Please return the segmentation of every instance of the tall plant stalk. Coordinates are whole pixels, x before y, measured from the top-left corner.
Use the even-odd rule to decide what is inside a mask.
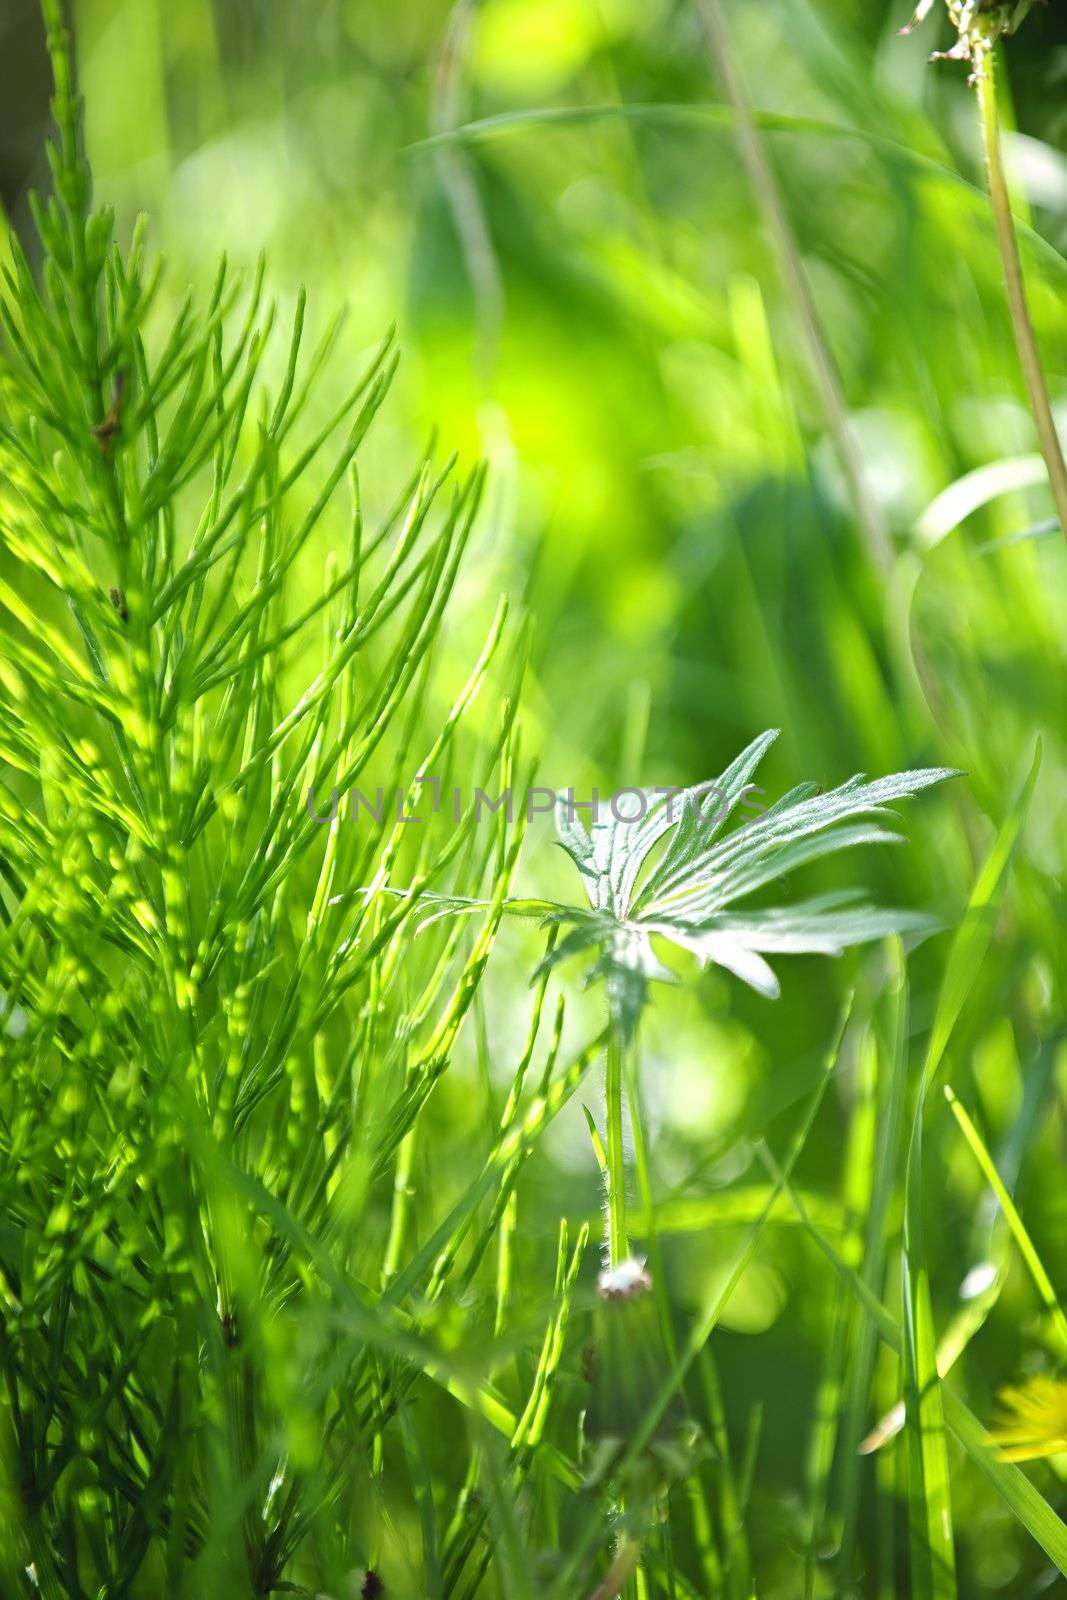
[[[975,4],[972,0],[946,0],[946,9],[959,37],[950,51],[936,52],[931,59],[963,60],[971,64],[970,80],[976,91],[983,154],[1014,339],[1061,529],[1067,538],[1067,466],[1054,421],[1047,386],[1029,310],[1020,253],[1002,157],[994,61],[998,40],[1016,32],[1028,16],[1033,0],[1000,0],[996,3]],[[934,0],[920,0],[913,17],[900,32],[907,34],[924,21],[933,9]]]
[[[614,1268],[629,1256],[629,1249],[626,1214],[624,1122],[624,1083],[627,1047],[619,1020],[613,1012],[610,1016],[606,1063],[605,1114],[607,1137],[607,1191],[608,1257],[609,1267]]]
[[[734,904],[793,868],[847,845],[894,840],[866,819],[885,816],[885,806],[951,776],[947,769],[919,770],[865,783],[858,776],[830,794],[803,784],[776,806],[724,834],[724,824],[757,787],[750,781],[777,732],[770,729],[753,741],[716,779],[685,790],[659,790],[659,802],[626,820],[614,809],[589,832],[575,814],[572,794],[559,796],[556,814],[558,840],[582,876],[589,907],[553,901],[541,902],[555,931],[568,930],[554,941],[538,969],[539,977],[573,954],[597,950],[600,955],[590,975],[605,981],[608,1011],[605,1099],[606,1149],[600,1158],[607,1177],[607,1267],[610,1275],[627,1262],[626,1269],[607,1285],[607,1293],[626,1297],[635,1271],[648,1283],[640,1262],[629,1262],[625,1196],[624,1086],[633,1076],[631,1058],[651,982],[673,979],[652,948],[652,939],[665,940],[705,963],[716,963],[769,998],[778,995],[778,981],[762,951],[833,952],[895,932],[929,929],[925,917],[864,906],[845,910],[819,899],[777,911],[735,909]]]
[[[1030,315],[1020,254],[1002,158],[993,50],[984,50],[976,61],[975,80],[984,159],[1015,342],[1042,453],[1048,470],[1052,495],[1063,534],[1067,538],[1067,466],[1053,417],[1048,390]]]

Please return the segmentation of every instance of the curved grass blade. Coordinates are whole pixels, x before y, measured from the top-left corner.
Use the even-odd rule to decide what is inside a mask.
[[[940,1382],[945,1419],[967,1454],[1062,1574],[1067,1575],[1067,1525],[1017,1466],[1001,1460],[990,1437],[964,1403],[946,1383]],[[902,1352],[903,1337],[900,1325],[889,1310],[808,1219],[797,1193],[788,1183],[784,1186],[792,1197],[808,1233],[831,1265],[868,1311],[882,1339],[893,1351]]]
[[[992,1188],[1020,1252],[1033,1280],[1059,1340],[1063,1354],[1067,1356],[1067,1318],[1050,1278],[1016,1207],[1002,1180],[994,1162],[976,1127],[949,1085],[944,1085],[944,1092],[954,1116],[984,1175]]]
[[[943,1404],[938,1372],[922,1213],[922,1161],[925,1094],[920,1092],[914,1117],[905,1184],[904,1244],[902,1262],[903,1283],[905,1394],[912,1593],[916,1600],[953,1600],[957,1593],[950,1485]]]

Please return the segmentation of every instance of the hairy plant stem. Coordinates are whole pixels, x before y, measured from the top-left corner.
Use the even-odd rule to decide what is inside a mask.
[[[1047,467],[1053,499],[1063,534],[1067,538],[1067,467],[1052,413],[1048,391],[1029,311],[1019,247],[1002,160],[998,110],[992,51],[986,51],[976,66],[975,78],[985,165],[1015,342],[1041,449]]]
[[[592,1595],[590,1600],[616,1600],[623,1591],[634,1573],[640,1558],[641,1542],[629,1535],[624,1535],[620,1541],[615,1558],[607,1573]]]
[[[610,1023],[607,1047],[605,1101],[607,1136],[607,1181],[608,1263],[613,1269],[629,1255],[626,1221],[625,1160],[623,1126],[625,1045],[621,1025],[613,1015]]]

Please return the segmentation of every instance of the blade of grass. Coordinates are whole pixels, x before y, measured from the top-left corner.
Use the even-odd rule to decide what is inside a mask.
[[[952,941],[940,990],[923,1066],[921,1096],[925,1097],[942,1062],[950,1039],[975,981],[994,933],[1000,900],[1005,888],[1007,872],[1027,815],[1041,766],[1042,746],[1038,739],[1027,776],[1002,823],[973,888],[964,917]]]
[[[843,1401],[852,1364],[856,1309],[853,1301],[839,1285],[831,1303],[825,1361],[819,1384],[808,1450],[808,1532],[805,1562],[805,1600],[813,1600],[819,1561],[828,1544],[837,1544],[828,1525],[831,1476],[844,1409]],[[877,1052],[873,1036],[868,1032],[858,1041],[855,1102],[850,1116],[844,1164],[842,1207],[846,1226],[841,1248],[845,1259],[858,1266],[862,1256],[864,1222],[869,1214],[876,1170],[874,1155],[876,1132]]]
[[[905,1211],[902,1262],[902,1281],[908,1493],[912,1592],[916,1600],[953,1600],[957,1594],[949,1469],[942,1395],[938,1374],[922,1207],[924,1093],[920,1092],[915,1111],[905,1178]]]
[[[839,374],[800,255],[792,227],[743,84],[719,0],[695,0],[711,57],[736,120],[740,153],[750,183],[774,243],[782,273],[821,400],[823,412],[869,558],[878,570],[885,570],[890,558],[888,538],[881,513],[867,489],[855,441],[850,431],[846,403]]]
[[[881,1083],[878,1135],[868,1208],[866,1243],[858,1269],[865,1283],[878,1295],[883,1287],[887,1249],[887,1219],[900,1153],[907,1074],[908,987],[904,955],[899,940],[890,941],[887,991],[875,1036],[879,1076]],[[837,1583],[846,1593],[853,1577],[861,1485],[858,1446],[864,1430],[870,1384],[875,1361],[877,1332],[869,1313],[863,1312],[851,1369],[845,1408],[841,1494],[842,1525]]]
[[[1067,1577],[1067,1525],[1017,1466],[1001,1461],[989,1436],[959,1397],[945,1382],[939,1381],[947,1423],[972,1460],[1022,1524],[1063,1574]],[[903,1351],[904,1337],[900,1325],[881,1301],[810,1222],[796,1193],[787,1182],[786,1186],[813,1241],[870,1314],[881,1337],[890,1348],[898,1352]]]
[[[1011,1232],[1034,1282],[1058,1338],[1063,1354],[1067,1356],[1067,1318],[1050,1278],[1016,1207],[1004,1184],[989,1152],[976,1127],[949,1085],[944,1085],[944,1094],[967,1143],[995,1194]]]

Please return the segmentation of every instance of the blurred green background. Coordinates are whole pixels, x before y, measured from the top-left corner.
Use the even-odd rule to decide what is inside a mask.
[[[219,250],[250,269],[262,250],[283,309],[307,283],[316,328],[345,300],[351,309],[331,394],[393,320],[405,355],[386,419],[367,452],[368,495],[384,502],[427,433],[491,466],[490,488],[442,662],[441,699],[476,652],[501,589],[529,607],[537,620],[522,722],[549,785],[689,783],[712,775],[762,727],[783,728],[762,780],[769,791],[922,764],[957,764],[968,779],[908,808],[911,847],[812,875],[815,887],[865,879],[878,899],[957,915],[1041,735],[1045,756],[1011,897],[954,1047],[954,1079],[1006,1161],[1025,1112],[1018,1200],[1056,1282],[1067,1278],[1063,1100],[1063,878],[1067,849],[1066,563],[1024,403],[981,175],[972,95],[958,64],[926,64],[944,19],[901,39],[908,6],[855,0],[733,0],[726,8],[733,51],[755,107],[825,338],[840,372],[844,416],[871,512],[865,535],[843,477],[787,276],[738,154],[736,129],[694,5],[684,0],[399,0],[74,0],[73,17],[97,195],[116,205],[122,237],[142,209],[168,265],[163,304],[210,280]],[[698,1195],[760,1175],[749,1141],[809,1087],[849,980],[871,978],[878,957],[782,963],[783,999],[770,1005],[716,974],[657,995],[642,1053],[661,1197]],[[829,1294],[824,1271],[796,1230],[779,1229],[762,1249],[717,1338],[732,1427],[765,1405],[751,1535],[762,1572],[787,1574]],[[1037,7],[1007,51],[1008,146],[1035,321],[1060,417],[1067,418],[1067,6]],[[11,226],[27,230],[26,188],[42,183],[47,84],[39,26],[31,0],[8,0],[0,28],[3,196]],[[981,1181],[946,1113],[932,1112],[934,1313],[945,1322],[972,1257]],[[598,1188],[578,1107],[552,1134],[524,1189],[521,1248],[544,1269],[561,1209],[595,1216]],[[1020,1272],[967,1357],[973,1407],[988,1416],[996,1388],[1043,1360],[1029,1336],[1037,1302]],[[974,1500],[986,1533],[969,1545],[967,1483],[960,1485],[965,1593],[1037,1593],[1043,1561],[988,1499]],[[535,944],[508,930],[483,1018],[491,1053],[512,1061]],[[735,1230],[683,1227],[667,1247],[679,1309],[695,1306],[737,1246]],[[436,1154],[441,1192],[461,1182],[471,1077],[460,1068],[443,1083],[432,1115],[457,1136]],[[529,890],[574,888],[539,822],[522,873]],[[924,1034],[943,962],[944,940],[915,957],[912,1030]],[[805,1157],[805,1183],[836,1190],[842,1154],[830,1117]],[[843,1128],[851,1091],[848,1076],[836,1089]]]
[[[1018,767],[1036,721],[1055,722],[1057,685],[1023,659],[1007,606],[1023,606],[1033,641],[1052,645],[1063,574],[1056,540],[978,557],[979,544],[1038,523],[1049,511],[1040,488],[1003,497],[926,560],[912,614],[939,688],[929,707],[905,667],[905,599],[865,561],[790,296],[745,175],[695,6],[658,0],[489,0],[477,5],[76,0],[73,11],[96,187],[127,227],[142,209],[169,264],[168,294],[209,279],[219,250],[249,267],[263,249],[283,308],[307,282],[320,326],[346,300],[350,360],[396,320],[405,354],[390,446],[397,454],[438,426],[444,446],[489,459],[493,485],[474,575],[479,590],[526,594],[539,617],[537,669],[526,712],[549,738],[555,781],[624,780],[625,741],[650,705],[649,759],[670,777],[696,777],[758,726],[781,724],[778,776],[881,769],[939,743],[973,769],[990,802]],[[1032,450],[980,181],[971,98],[960,67],[924,64],[939,24],[896,38],[908,7],[776,0],[729,10],[736,53],[756,104],[785,123],[766,137],[842,386],[870,500],[891,548],[908,551],[927,502],[971,468]],[[1010,145],[1020,202],[1054,248],[1066,238],[1067,23],[1061,7],[1037,8],[1010,50],[1019,130]],[[11,147],[25,156],[8,208],[19,225],[28,181],[42,181],[43,103],[30,81],[44,71],[31,0],[17,0],[3,48]],[[1032,299],[1055,389],[1065,369],[1062,258],[1035,250]],[[464,142],[426,148],[429,134],[481,122]]]

